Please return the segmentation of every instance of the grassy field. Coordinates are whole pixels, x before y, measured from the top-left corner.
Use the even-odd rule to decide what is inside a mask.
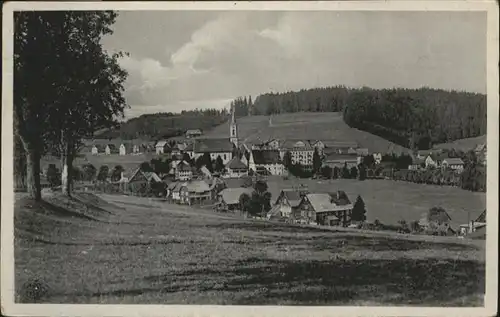
[[[276,115],[272,116],[271,123],[268,116],[256,116],[237,118],[239,138],[245,142],[257,142],[261,140],[265,141],[271,138],[286,139],[298,139],[296,138],[327,140],[333,139],[341,141],[354,141],[358,143],[360,147],[367,148],[372,152],[386,152],[390,151],[401,152],[405,152],[409,150],[375,135],[357,129],[351,128],[345,124],[340,113],[305,113],[292,113]],[[227,137],[229,132],[228,122],[215,128],[206,134],[207,137]]]
[[[465,191],[461,189],[447,186],[438,186],[388,180],[367,180],[363,181],[346,179],[326,180],[299,179],[291,178],[287,180],[276,177],[268,178],[269,190],[273,197],[277,197],[282,188],[289,188],[301,184],[305,184],[311,192],[333,192],[337,190],[344,190],[353,202],[360,194],[365,203],[367,220],[372,221],[376,219],[386,224],[396,224],[400,220],[412,221],[420,219],[422,214],[434,206],[441,206],[449,213],[452,219],[452,224],[456,227],[461,224],[468,223],[468,211],[472,221],[486,208],[486,193]]]
[[[107,202],[88,195],[79,194],[69,203],[58,197],[47,198],[47,203],[35,204],[21,197],[15,205],[15,229],[16,289],[19,301],[32,302],[35,296],[27,292],[27,285],[36,279],[38,287],[37,301],[55,303],[119,303],[202,304],[378,305],[472,306],[483,306],[485,267],[485,252],[484,241],[472,241],[446,237],[415,237],[393,234],[381,235],[311,228],[259,221],[243,220],[238,217],[176,206],[145,198],[118,196],[102,196]],[[72,217],[60,206],[69,206],[76,211]]]

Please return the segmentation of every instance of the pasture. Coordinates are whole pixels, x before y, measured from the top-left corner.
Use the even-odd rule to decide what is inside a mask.
[[[363,181],[347,179],[324,180],[298,179],[292,177],[287,180],[276,177],[270,177],[267,182],[273,198],[277,197],[282,188],[291,188],[300,184],[306,184],[310,192],[333,192],[337,190],[345,191],[353,203],[359,194],[364,201],[367,212],[366,216],[368,221],[378,220],[386,224],[397,224],[400,219],[409,222],[420,219],[423,213],[436,206],[441,206],[448,212],[452,219],[451,221],[454,227],[468,222],[468,216],[473,221],[486,207],[486,193],[472,192],[448,186],[438,186],[386,180],[367,180]]]
[[[240,140],[245,143],[256,143],[274,138],[285,139],[333,140],[342,141],[355,141],[363,148],[368,148],[370,152],[393,152],[397,153],[410,151],[408,149],[393,143],[375,135],[350,127],[344,122],[340,113],[328,112],[321,113],[307,112],[292,113],[273,115],[270,121],[269,116],[254,116],[237,118],[238,130]],[[229,132],[229,123],[226,123],[206,133],[206,137],[227,137]]]
[[[453,141],[454,142],[438,144],[434,145],[434,148],[448,149],[452,149],[459,150],[466,152],[470,150],[473,150],[478,144],[482,144],[486,143],[486,135],[485,135],[477,137],[461,139]]]
[[[23,198],[18,200],[15,207],[15,260],[17,301],[26,302],[107,304],[152,304],[355,305],[478,306],[482,306],[485,283],[485,242],[443,237],[415,237],[395,234],[387,235],[343,231],[242,219],[237,216],[187,208],[145,198],[102,195],[106,201],[81,194],[73,199],[73,218],[59,207],[68,204],[56,197],[44,204],[35,204]],[[78,210],[85,211],[86,218],[78,215]]]

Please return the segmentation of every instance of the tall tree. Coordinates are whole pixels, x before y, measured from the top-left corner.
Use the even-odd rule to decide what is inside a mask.
[[[354,221],[362,221],[366,220],[366,213],[365,204],[362,198],[358,195],[353,207],[352,211],[351,218]]]
[[[95,178],[97,171],[97,170],[92,164],[88,163],[88,164],[83,165],[82,169],[83,171],[83,179],[87,181],[91,181]]]
[[[123,166],[119,165],[116,165],[113,169],[110,177],[112,181],[119,181],[121,178],[121,176],[124,171],[124,170]]]
[[[286,151],[283,158],[283,162],[286,169],[290,171],[292,167],[293,163],[292,162],[292,156],[290,152],[291,151]]]
[[[109,167],[106,165],[102,165],[100,168],[97,176],[97,180],[102,181],[102,182],[106,181],[109,174]]]
[[[215,171],[219,172],[223,172],[225,168],[222,158],[219,156],[217,156],[215,163]]]
[[[314,173],[318,174],[321,168],[322,164],[321,156],[320,156],[317,148],[314,149],[313,158],[313,169]]]

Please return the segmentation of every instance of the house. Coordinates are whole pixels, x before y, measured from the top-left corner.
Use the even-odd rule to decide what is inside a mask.
[[[316,140],[311,142],[311,146],[318,151],[319,154],[322,155],[325,148],[325,143],[320,140]]]
[[[244,164],[240,158],[236,155],[225,165],[227,172],[225,176],[225,177],[236,178],[249,175],[248,174],[248,165]]]
[[[259,174],[268,175],[276,175],[280,176],[285,174],[285,168],[281,161],[280,156],[280,152],[276,150],[253,150],[250,152],[249,165],[249,169]]]
[[[434,153],[429,155],[425,158],[425,167],[428,168],[436,168],[440,167],[444,159],[448,157],[447,156],[443,154],[438,154]],[[418,160],[418,155],[417,158]]]
[[[170,146],[166,140],[161,140],[163,141],[158,141],[155,146],[155,150],[157,155],[165,154],[170,152]]]
[[[341,169],[345,166],[350,169],[353,167],[357,167],[359,163],[358,164],[359,159],[356,155],[342,154],[338,154],[334,152],[335,153],[330,153],[326,154],[323,165],[328,166],[333,169],[333,168],[338,167],[336,168]]]
[[[199,129],[190,129],[185,132],[186,139],[187,138],[191,138],[198,137],[202,135],[202,131]]]
[[[299,164],[306,168],[312,168],[313,161],[314,149],[311,145],[309,141],[305,140],[296,140],[291,139],[284,141],[280,149],[280,157],[283,158],[286,152],[290,152],[292,164]]]
[[[91,154],[93,155],[97,155],[104,152],[105,150],[105,146],[101,144],[94,144],[91,149]]]
[[[140,194],[147,194],[151,192],[155,183],[162,183],[161,178],[154,172],[144,172],[140,167],[127,179],[127,188],[129,192]],[[124,178],[122,173],[122,179]]]
[[[302,198],[302,196],[300,192],[296,190],[292,190],[288,189],[289,190],[282,190],[276,200],[274,205],[278,207],[279,213],[280,216],[286,218],[290,218],[294,212],[296,213]],[[271,210],[268,214],[269,218],[274,214]]]
[[[212,199],[212,188],[203,180],[193,180],[183,184],[179,189],[180,201],[181,204],[186,204],[191,205],[196,203],[200,203],[208,201]]]
[[[464,162],[459,158],[447,158],[443,159],[441,166],[444,169],[450,169],[458,172],[462,172],[464,168]]]
[[[168,184],[167,188],[167,192],[166,196],[167,200],[171,201],[172,202],[180,203],[180,188],[186,184],[185,182],[176,181],[169,184]]]
[[[424,168],[425,168],[425,160],[416,158],[413,162],[413,163],[408,166],[408,169],[411,170],[420,170]]]
[[[185,161],[180,161],[174,168],[174,170],[175,180],[186,181],[192,179],[193,175],[193,171],[191,166],[190,165],[190,164]]]
[[[469,223],[460,225],[460,232],[459,230],[460,235],[467,235],[486,227],[486,210],[484,210],[484,211],[480,213],[478,217],[477,217],[473,220],[469,221]]]
[[[448,235],[454,233],[454,231],[451,227],[450,223],[451,219],[450,215],[442,208],[438,207],[434,207],[427,212],[422,215],[420,221],[419,219],[419,224],[423,229],[429,233],[434,234]]]
[[[107,144],[105,148],[105,153],[106,155],[117,154],[119,153],[119,150],[115,144]]]
[[[227,164],[232,158],[232,154],[234,147],[233,143],[231,143],[229,139],[225,138],[219,139],[195,139],[193,145],[192,158],[196,160],[197,159],[207,153],[210,155],[211,160],[216,160],[220,156],[222,160],[223,164]]]
[[[382,161],[382,154],[380,153],[374,153],[373,156],[375,163],[376,164],[380,164]]]
[[[179,142],[172,146],[171,149],[171,156],[174,157],[181,158],[183,154],[188,147],[188,144],[183,142]]]
[[[431,149],[429,150],[421,150],[417,151],[417,153],[416,157],[419,159],[425,159],[429,156],[442,154],[444,150],[440,149]]]
[[[246,194],[251,197],[253,190],[252,188],[235,187],[237,188],[226,188],[219,192],[217,196],[218,203],[217,204],[217,209],[225,211],[234,211],[240,209],[240,205],[239,200],[242,194]]]
[[[331,226],[348,226],[350,223],[352,210],[353,206],[346,193],[342,191],[338,191],[335,193],[311,193],[303,196],[299,204],[297,213],[294,215],[298,222],[303,223],[315,224]]]

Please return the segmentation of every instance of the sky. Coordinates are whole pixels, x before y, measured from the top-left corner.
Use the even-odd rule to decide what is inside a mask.
[[[339,85],[354,87],[390,88],[395,87],[415,88],[428,87],[486,93],[486,14],[479,12],[417,12],[253,11],[121,11],[114,26],[114,33],[102,39],[104,48],[111,52],[120,50],[130,53],[119,62],[129,73],[125,88],[125,96],[130,108],[125,111],[127,119],[148,113],[188,110],[198,108],[225,108],[234,97],[251,95],[254,99],[258,94]]]

